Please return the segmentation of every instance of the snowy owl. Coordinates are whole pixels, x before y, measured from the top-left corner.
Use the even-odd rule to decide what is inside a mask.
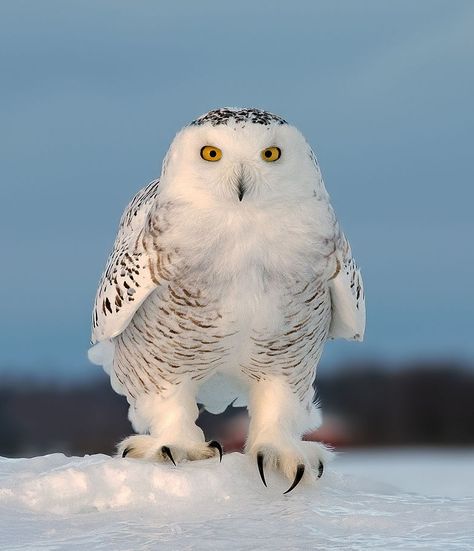
[[[206,442],[202,431],[195,423],[200,402],[212,413],[222,412],[229,404],[248,406],[250,422],[245,452],[254,458],[264,485],[266,469],[277,469],[291,481],[289,492],[303,479],[309,481],[320,477],[328,452],[321,443],[302,441],[303,433],[319,425],[320,417],[314,402],[313,380],[325,341],[335,338],[362,340],[365,326],[364,294],[361,276],[332,209],[315,154],[299,131],[278,116],[262,110],[221,108],[206,113],[178,132],[165,157],[160,178],[139,191],[123,213],[116,240],[98,288],[93,315],[90,360],[106,368],[115,391],[128,397],[129,417],[137,433],[118,444],[119,455],[173,463],[222,456],[222,446],[216,441]]]

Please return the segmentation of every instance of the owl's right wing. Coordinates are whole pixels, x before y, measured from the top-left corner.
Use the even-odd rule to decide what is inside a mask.
[[[155,180],[137,193],[125,210],[121,218],[118,232],[113,249],[109,257],[97,291],[92,319],[92,344],[113,338],[124,330],[141,304],[158,285],[155,269],[158,260],[155,248],[151,246],[147,228],[148,216],[152,205],[156,200],[158,192],[159,180]]]

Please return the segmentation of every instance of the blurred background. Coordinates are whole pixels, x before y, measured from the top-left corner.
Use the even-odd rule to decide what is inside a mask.
[[[326,421],[317,436],[339,448],[385,446],[472,446],[474,442],[473,234],[474,8],[472,1],[404,0],[389,3],[378,0],[221,2],[211,1],[167,3],[86,0],[79,3],[16,0],[0,2],[0,231],[1,241],[0,456],[28,456],[56,451],[71,454],[112,452],[114,443],[129,432],[125,399],[112,392],[105,374],[87,361],[90,314],[95,291],[124,206],[139,188],[159,175],[162,159],[176,131],[201,113],[220,106],[254,106],[278,113],[301,129],[317,153],[334,207],[349,237],[365,279],[368,315],[365,343],[329,342],[318,371],[317,386]],[[223,439],[228,449],[240,449],[247,421],[241,410],[229,410],[224,418],[203,414],[200,420],[210,436]]]

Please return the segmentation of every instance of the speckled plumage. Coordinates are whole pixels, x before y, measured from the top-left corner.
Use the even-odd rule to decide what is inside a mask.
[[[273,124],[283,125],[288,123],[281,117],[272,113],[252,108],[242,109],[237,110],[228,108],[222,108],[208,112],[191,122],[190,125],[195,126],[200,126],[206,124],[211,124],[212,126],[225,125],[229,123],[236,124],[258,124],[266,126]]]
[[[310,427],[314,419],[312,383],[325,341],[330,338],[362,339],[365,320],[364,298],[361,278],[328,199],[314,153],[296,129],[276,115],[254,109],[236,110],[225,108],[200,116],[177,136],[166,157],[161,183],[156,179],[136,195],[123,214],[114,248],[99,286],[94,310],[91,358],[109,371],[114,389],[126,395],[131,405],[130,418],[139,432],[148,432],[159,442],[166,442],[162,419],[168,406],[184,412],[194,408],[197,395],[211,411],[222,411],[231,400],[249,404],[252,420],[247,451],[257,453],[267,414],[259,401],[269,407],[267,395],[271,386],[274,397],[281,395],[282,412],[293,418],[290,441]],[[219,163],[206,163],[197,155],[204,144],[222,148],[223,156]],[[260,158],[260,149],[274,145],[282,148],[281,160],[271,165]],[[284,473],[294,472],[294,460],[278,458]],[[188,425],[184,432],[201,445],[202,437]],[[312,464],[308,453],[300,451],[297,459]],[[244,185],[244,201],[237,200],[236,188]],[[140,440],[144,457],[153,443]]]

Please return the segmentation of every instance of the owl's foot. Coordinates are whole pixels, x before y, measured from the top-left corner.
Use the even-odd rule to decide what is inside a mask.
[[[220,443],[216,441],[204,442],[194,442],[189,445],[175,443],[165,444],[159,442],[156,438],[146,435],[133,435],[123,440],[117,447],[117,457],[123,457],[141,459],[150,461],[169,462],[175,465],[179,462],[206,459],[219,456],[220,462],[222,459],[223,449]]]
[[[279,471],[291,481],[291,486],[283,493],[286,494],[290,492],[303,480],[310,482],[321,478],[324,470],[324,464],[329,459],[330,451],[321,444],[314,442],[307,442],[305,441],[278,448],[273,444],[262,444],[252,447],[249,453],[256,458],[259,473],[264,485],[267,486],[265,475],[265,468]]]

